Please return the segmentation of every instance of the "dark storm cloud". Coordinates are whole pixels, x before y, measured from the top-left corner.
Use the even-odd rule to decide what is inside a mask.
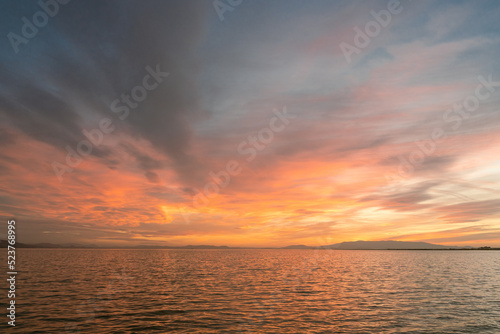
[[[173,159],[175,168],[185,180],[197,172],[199,165],[189,152],[191,137],[190,122],[196,117],[199,110],[195,81],[198,65],[193,55],[204,32],[206,9],[210,7],[207,2],[189,1],[73,1],[59,8],[59,12],[29,43],[20,45],[19,52],[15,54],[7,38],[3,39],[0,53],[2,80],[0,87],[0,113],[10,124],[36,140],[47,143],[63,151],[66,145],[73,147],[83,139],[82,129],[87,128],[103,117],[112,117],[120,130],[125,128],[149,141],[159,150]],[[169,72],[170,76],[148,95],[122,124],[109,109],[109,103],[143,82],[147,65],[154,69],[158,66],[162,72]],[[4,36],[11,31],[18,33],[22,25],[21,16],[28,17],[41,8],[11,3],[3,6],[4,15],[10,14],[9,19],[2,23],[0,31]],[[92,151],[98,157],[108,157],[111,153],[102,146]],[[156,176],[149,174],[148,179],[155,180]]]

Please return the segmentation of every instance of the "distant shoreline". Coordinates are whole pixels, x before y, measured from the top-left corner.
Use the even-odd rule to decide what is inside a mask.
[[[239,247],[217,248],[198,248],[176,247],[148,247],[150,248],[136,247],[121,248],[115,247],[17,247],[20,249],[50,249],[52,250],[57,249],[66,250],[70,249],[75,250],[298,250],[296,251],[305,250],[337,251],[498,251],[500,248],[481,249],[477,248],[467,249],[333,249],[321,248],[299,249],[275,248],[249,248]],[[7,248],[5,247],[0,247],[1,248]]]
[[[104,246],[99,246],[91,244],[59,244],[45,243],[29,244],[16,242],[14,246],[17,248],[38,249],[132,249],[141,249],[145,250],[152,249],[201,249],[208,250],[213,249],[217,250],[226,249],[265,249],[288,250],[292,249],[299,250],[441,250],[500,250],[498,247],[490,247],[486,246],[480,247],[474,247],[466,246],[462,247],[456,246],[448,246],[433,244],[422,242],[407,242],[388,240],[390,241],[366,241],[344,242],[336,244],[320,246],[292,245],[284,247],[235,247],[225,246],[203,245],[169,246],[151,245],[125,246],[120,247]],[[0,240],[0,248],[6,248],[10,244],[5,240]]]

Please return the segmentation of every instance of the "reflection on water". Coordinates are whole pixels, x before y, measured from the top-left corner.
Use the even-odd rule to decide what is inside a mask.
[[[500,333],[500,251],[362,251],[302,250],[70,250],[20,249],[18,253],[19,263],[16,328],[16,333],[167,333],[175,332],[196,333],[488,333]],[[0,329],[8,328],[3,320]]]

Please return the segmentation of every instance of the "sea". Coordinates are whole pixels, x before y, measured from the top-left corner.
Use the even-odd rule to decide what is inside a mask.
[[[8,286],[5,280],[1,290],[4,316],[0,327],[2,333],[304,333],[500,333],[500,251],[418,250],[338,250],[280,249],[166,249],[151,250],[102,249],[18,249],[16,256],[16,310],[15,327],[8,325],[6,314]]]

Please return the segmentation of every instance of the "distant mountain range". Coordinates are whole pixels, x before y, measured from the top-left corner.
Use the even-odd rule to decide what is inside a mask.
[[[464,247],[452,246],[448,246],[433,244],[425,242],[414,242],[398,241],[388,240],[386,241],[364,241],[344,242],[335,244],[316,247],[312,247],[303,245],[296,245],[284,247],[284,248],[289,249],[313,249],[317,248],[328,249],[351,250],[377,250],[400,249],[410,250],[421,249],[469,249],[473,248],[468,246]]]
[[[463,249],[479,249],[473,247],[465,246],[466,247],[452,246],[448,246],[433,244],[425,242],[412,242],[388,240],[386,241],[361,241],[345,242],[315,247],[303,245],[292,245],[279,248],[280,249],[325,249],[348,250],[417,250],[419,249],[424,250]],[[224,246],[202,245],[174,246],[143,245],[128,247],[112,247],[115,248],[140,249],[237,249],[245,247],[232,247]],[[15,247],[22,248],[111,248],[109,247],[101,247],[91,244],[79,244],[75,243],[59,244],[44,243],[30,244],[16,243]],[[8,244],[6,240],[0,240],[0,248],[6,248]],[[491,249],[488,247],[482,247],[480,249]],[[266,248],[272,249],[271,246]]]

